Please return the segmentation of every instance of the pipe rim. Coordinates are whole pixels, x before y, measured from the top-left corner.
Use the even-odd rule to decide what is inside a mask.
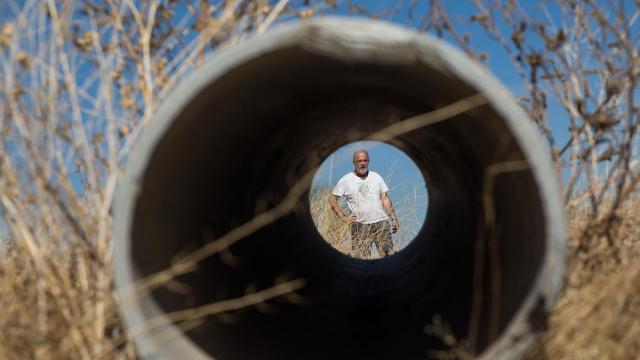
[[[558,184],[543,180],[556,178],[545,148],[528,117],[505,88],[482,67],[451,46],[430,36],[383,22],[348,18],[324,17],[280,25],[264,34],[250,38],[239,45],[219,50],[211,60],[185,78],[160,105],[153,122],[131,151],[124,175],[121,179],[114,206],[114,279],[120,295],[127,296],[126,286],[136,280],[130,258],[130,238],[133,211],[148,162],[156,146],[175,118],[203,89],[231,69],[264,53],[293,46],[302,46],[309,50],[340,58],[352,59],[365,58],[373,63],[386,63],[401,64],[420,61],[457,78],[486,95],[495,111],[502,117],[529,163],[539,189],[545,219],[547,239],[544,259],[527,298],[498,339],[479,355],[479,359],[511,358],[520,356],[534,340],[528,321],[529,315],[534,309],[539,298],[545,299],[545,309],[549,310],[562,285],[566,240],[564,215]],[[134,339],[142,357],[151,355],[169,358],[183,355],[182,351],[189,350],[197,357],[208,358],[188,337],[178,337],[172,345],[185,350],[169,354],[161,353],[170,349],[163,343],[159,344],[144,336]],[[162,314],[153,300],[146,296],[140,302],[121,307],[125,324],[128,328],[144,321],[141,302]],[[326,46],[327,42],[342,44],[344,48],[339,51]],[[169,336],[181,334],[171,325],[167,330]],[[362,46],[373,40],[377,47]],[[392,51],[398,46],[408,51]],[[382,33],[386,35],[384,40],[375,36]],[[360,42],[352,43],[355,38]]]

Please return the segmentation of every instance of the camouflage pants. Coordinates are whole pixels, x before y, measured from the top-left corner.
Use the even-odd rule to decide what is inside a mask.
[[[390,224],[388,220],[383,221],[371,224],[355,223],[351,223],[351,236],[353,256],[360,258],[371,258],[371,243],[375,242],[378,253],[382,256],[387,256],[393,254],[393,245]]]

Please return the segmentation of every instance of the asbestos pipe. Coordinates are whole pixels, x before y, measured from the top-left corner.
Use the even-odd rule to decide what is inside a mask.
[[[171,359],[423,359],[429,350],[445,348],[440,340],[424,331],[438,313],[458,340],[474,333],[475,355],[482,359],[518,359],[533,341],[560,287],[564,271],[565,230],[558,186],[546,151],[530,121],[511,96],[484,68],[437,39],[381,22],[340,18],[320,18],[286,25],[217,52],[213,60],[196,70],[165,100],[143,138],[133,150],[120,185],[114,212],[115,280],[119,289],[171,265],[179,254],[187,254],[253,218],[260,207],[273,208],[302,176],[317,166],[338,147],[366,137],[391,124],[480,93],[486,94],[488,103],[441,122],[405,133],[386,141],[404,151],[422,171],[430,195],[426,222],[414,241],[395,256],[377,260],[359,260],[337,252],[319,236],[310,217],[307,196],[301,196],[296,210],[236,243],[223,256],[215,255],[201,262],[197,269],[135,301],[121,303],[125,324],[132,329],[172,312],[244,295],[246,288],[268,289],[280,275],[306,279],[306,287],[296,293],[306,301],[297,304],[280,297],[265,304],[204,318],[202,323],[180,324],[191,329],[183,333],[179,326],[166,326],[133,335],[135,344],[142,358]],[[495,222],[487,222],[486,208],[495,212]]]

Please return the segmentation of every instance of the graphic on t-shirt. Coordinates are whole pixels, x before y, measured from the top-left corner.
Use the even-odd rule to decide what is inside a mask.
[[[369,187],[367,183],[364,183],[359,185],[359,189],[358,190],[363,197],[366,197],[369,193]]]

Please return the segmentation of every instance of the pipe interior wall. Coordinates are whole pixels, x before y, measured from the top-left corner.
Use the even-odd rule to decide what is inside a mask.
[[[212,317],[183,336],[205,355],[220,359],[324,359],[328,358],[377,359],[423,359],[428,350],[444,348],[440,340],[426,334],[425,327],[436,313],[451,325],[455,337],[464,338],[470,332],[473,300],[479,300],[479,353],[489,348],[497,338],[489,338],[494,320],[499,338],[532,292],[547,250],[547,226],[541,192],[532,168],[500,174],[494,178],[496,226],[493,230],[484,226],[483,185],[485,171],[490,164],[518,160],[530,163],[519,141],[490,103],[445,121],[410,132],[388,141],[403,151],[417,164],[426,180],[429,196],[428,216],[416,239],[397,255],[377,260],[360,260],[332,250],[317,231],[309,213],[308,195],[302,196],[294,211],[230,247],[232,263],[217,255],[205,260],[195,271],[176,279],[177,283],[155,290],[148,301],[165,313],[241,296],[248,287],[267,288],[281,275],[306,279],[306,287],[299,292],[305,303],[296,305],[281,299],[268,301],[268,308],[248,308]],[[235,65],[200,90],[186,105],[174,110],[178,114],[152,147],[139,182],[127,234],[130,262],[135,280],[168,267],[177,256],[196,249],[253,218],[261,206],[274,207],[303,175],[316,167],[338,147],[363,138],[395,122],[433,110],[476,93],[477,89],[450,73],[425,62],[377,63],[366,58],[345,60],[293,42]],[[495,249],[486,240],[496,235]]]
[[[514,144],[503,154],[498,154],[502,136],[508,138],[508,132],[488,109],[478,110],[474,115],[466,115],[395,138],[392,143],[407,153],[424,172],[430,195],[429,219],[415,241],[395,257],[371,261],[353,259],[333,251],[316,231],[303,196],[299,210],[256,233],[229,249],[240,263],[235,268],[216,258],[207,261],[194,273],[181,279],[190,289],[186,296],[164,289],[156,294],[158,303],[167,312],[243,295],[250,283],[265,289],[282,273],[307,279],[307,286],[301,294],[307,298],[308,305],[276,304],[273,315],[252,309],[234,314],[231,322],[215,318],[189,336],[217,359],[273,358],[278,359],[298,358],[301,353],[310,352],[319,358],[341,356],[357,358],[368,352],[367,358],[418,358],[438,342],[423,331],[437,312],[464,338],[469,319],[475,242],[481,234],[480,221],[483,170],[489,163],[523,158]],[[429,111],[472,94],[472,90],[437,73],[422,69],[341,63],[296,49],[274,53],[239,67],[205,90],[179,118],[158,146],[149,167],[136,211],[133,244],[135,264],[143,276],[169,266],[174,255],[202,246],[209,239],[224,234],[255,216],[258,199],[267,199],[273,207],[302,175],[317,166],[329,153],[345,143],[364,137],[395,119]],[[538,194],[528,171],[499,177],[497,207],[501,229],[504,288],[501,326],[519,306],[533,280],[544,250],[544,239]]]

